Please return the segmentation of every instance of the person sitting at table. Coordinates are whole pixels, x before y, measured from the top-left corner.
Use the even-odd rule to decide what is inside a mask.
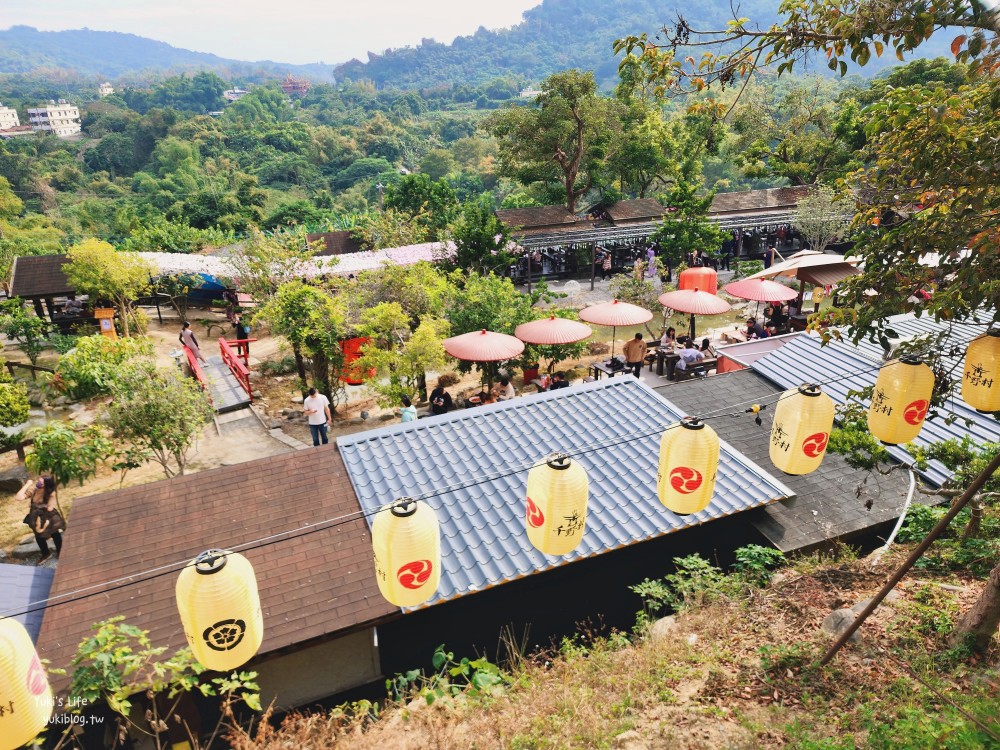
[[[755,339],[767,338],[767,333],[761,325],[757,322],[755,318],[749,318],[747,321],[746,335],[748,340]]]
[[[660,340],[660,346],[672,348],[677,344],[675,327],[668,327],[666,330]]]
[[[75,299],[68,299],[63,307],[62,314],[68,316],[77,316],[81,315],[84,309],[82,301]]]
[[[771,335],[774,335],[786,326],[787,322],[787,317],[782,310],[783,306],[778,302],[767,309],[764,313],[770,312],[770,316],[766,321],[766,328]]]
[[[683,371],[688,370],[692,366],[703,361],[704,357],[703,353],[695,347],[694,342],[688,339],[679,353],[680,358],[676,365],[676,369]],[[704,373],[699,372],[695,372],[695,376],[704,376]]]
[[[701,343],[699,350],[704,356],[714,356],[711,347],[709,338],[704,338]]]
[[[499,383],[495,385],[492,392],[497,401],[504,401],[512,399],[517,395],[514,387],[507,376],[501,376]]]
[[[569,383],[566,379],[565,372],[559,371],[554,374],[552,382],[548,390],[553,390],[565,388],[569,386]]]

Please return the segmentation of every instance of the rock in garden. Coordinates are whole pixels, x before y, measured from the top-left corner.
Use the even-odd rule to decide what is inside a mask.
[[[580,292],[582,287],[581,287],[580,283],[574,280],[571,280],[566,282],[566,283],[560,291],[570,297],[577,296]]]
[[[27,471],[23,465],[18,465],[0,473],[0,492],[6,493],[17,493],[28,479],[28,475]]]
[[[655,640],[668,637],[673,632],[676,627],[676,619],[672,616],[666,616],[655,621],[650,627],[648,631],[649,637]]]
[[[301,404],[303,403],[304,399],[301,395],[294,395],[291,399],[292,402],[297,404]]]
[[[856,616],[852,610],[847,608],[840,608],[830,613],[824,620],[821,626],[821,631],[835,638],[839,637],[845,633],[855,620]],[[860,641],[860,631],[855,631],[847,641],[853,643]]]

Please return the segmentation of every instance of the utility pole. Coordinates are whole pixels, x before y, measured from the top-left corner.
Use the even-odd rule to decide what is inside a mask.
[[[378,203],[379,211],[382,212],[383,210],[384,193],[385,187],[380,181],[376,186],[378,193],[379,198]]]

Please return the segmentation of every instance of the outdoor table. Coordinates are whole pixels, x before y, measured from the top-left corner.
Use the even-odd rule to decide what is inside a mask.
[[[798,314],[789,316],[789,326],[792,331],[804,331],[808,324],[809,315]]]
[[[619,369],[613,369],[603,362],[597,362],[591,365],[591,369],[594,377],[597,380],[601,379],[602,375],[607,375],[609,378],[614,376],[633,372],[632,368],[626,367]]]
[[[679,354],[672,349],[660,347],[656,351],[656,374],[663,377],[665,370],[665,366],[667,371],[672,373],[674,366],[679,358]]]

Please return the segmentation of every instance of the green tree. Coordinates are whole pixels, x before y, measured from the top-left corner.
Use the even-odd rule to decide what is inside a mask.
[[[19,349],[24,352],[32,365],[36,365],[39,356],[44,347],[47,328],[47,323],[25,309],[23,301],[17,297],[0,302],[0,331],[10,339],[14,341]]]
[[[10,219],[20,215],[24,208],[23,201],[13,192],[10,181],[5,177],[0,176],[0,219]]]
[[[450,152],[445,149],[438,148],[429,150],[420,161],[420,173],[426,175],[430,180],[434,181],[441,180],[452,172],[456,167],[455,161]]]
[[[232,253],[229,260],[239,287],[258,303],[263,303],[270,299],[282,285],[302,276],[306,265],[312,261],[314,251],[306,241],[304,231],[300,229],[283,231],[267,235],[255,230]],[[325,262],[332,265],[336,260],[331,259]]]
[[[499,174],[513,178],[526,185],[537,181],[561,183],[567,209],[575,213],[577,200],[591,189],[604,160],[613,146],[618,125],[616,101],[598,96],[593,73],[569,70],[549,76],[542,84],[535,108],[517,106],[494,113],[484,120],[482,127],[498,140]]]
[[[812,250],[822,253],[831,244],[844,238],[852,222],[855,207],[850,203],[838,197],[833,189],[827,186],[819,185],[805,198],[798,202],[792,224],[800,231]]]
[[[366,379],[368,386],[378,394],[378,400],[381,406],[396,406],[403,395],[421,399],[426,399],[426,372],[443,369],[447,359],[442,343],[449,330],[449,322],[428,316],[421,320],[413,332],[409,331],[409,316],[398,303],[384,303],[367,311],[359,326],[359,333],[372,339],[364,348],[363,355],[354,366],[363,371],[375,370],[375,376]]]
[[[188,451],[197,439],[206,423],[212,419],[213,411],[205,393],[196,381],[182,377],[177,370],[146,366],[132,366],[116,380],[113,391],[114,397],[103,418],[103,422],[110,430],[115,439],[135,452],[144,452],[160,464],[167,478],[185,473]]]
[[[388,207],[384,211],[368,213],[362,217],[357,226],[352,232],[352,236],[356,239],[367,249],[375,250],[400,247],[421,243],[428,239],[426,225],[430,220],[426,212],[412,216],[403,211]]]
[[[4,360],[0,357],[0,427],[12,427],[24,423],[29,418],[30,406],[28,399],[27,388],[22,384],[16,383],[3,365]]]
[[[721,246],[725,233],[706,217],[714,195],[698,196],[694,185],[682,180],[675,185],[662,199],[668,211],[665,219],[652,238],[660,247],[672,267],[676,267],[684,256],[696,249],[716,253]]]
[[[113,454],[113,445],[98,425],[82,425],[78,423],[53,420],[33,436],[33,451],[26,456],[26,465],[33,472],[50,474],[59,485],[64,485],[76,480],[82,486],[84,480],[96,474],[99,463]]]
[[[503,273],[517,258],[515,245],[512,241],[508,227],[496,217],[490,196],[484,195],[463,204],[461,212],[450,228],[451,239],[455,247],[454,256],[443,256],[439,261],[444,267],[482,274]]]
[[[437,239],[454,217],[459,205],[455,191],[443,180],[422,173],[405,176],[395,184],[389,186],[386,190],[384,204],[386,209],[394,209],[406,214],[415,222],[423,226],[430,235]]]
[[[63,270],[72,287],[79,293],[89,295],[92,300],[109,300],[117,310],[124,337],[128,337],[130,332],[129,322],[133,315],[132,304],[149,287],[151,276],[155,270],[151,264],[132,253],[118,252],[108,243],[97,239],[89,239],[70,247],[67,253],[68,262],[63,266]]]
[[[55,369],[55,375],[50,382],[50,387],[64,392],[71,398],[82,399],[111,393],[116,380],[128,364],[152,357],[153,347],[150,339],[143,337],[133,337],[126,339],[113,339],[100,335],[78,337],[73,350],[60,357]]]

